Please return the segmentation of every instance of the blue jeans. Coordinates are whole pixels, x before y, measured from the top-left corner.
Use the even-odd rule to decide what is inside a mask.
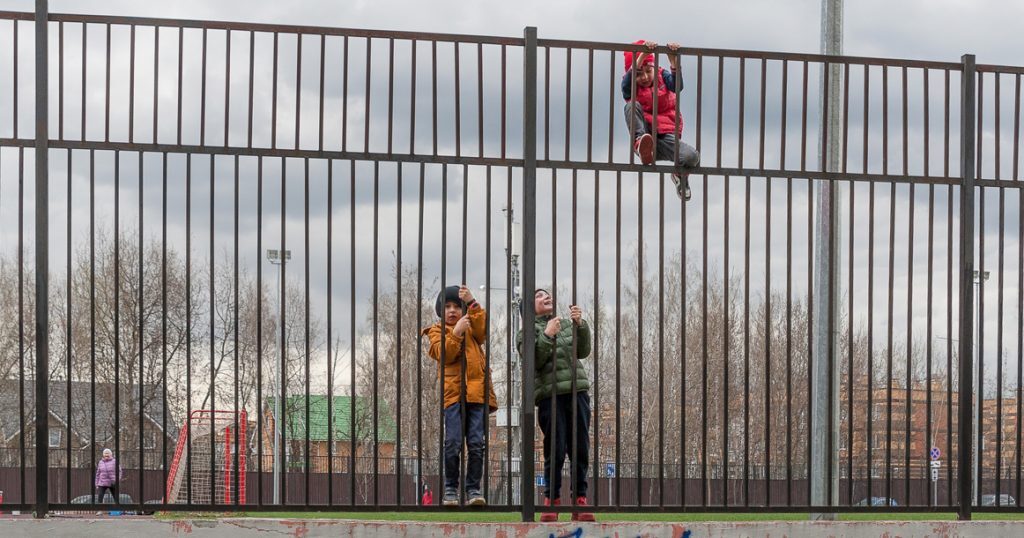
[[[466,491],[480,490],[483,469],[484,443],[484,424],[487,414],[487,405],[481,404],[467,403],[465,413],[465,443],[468,450],[467,471],[464,484]],[[461,467],[461,455],[463,444],[463,428],[461,404],[455,403],[445,408],[444,475],[446,489],[458,490]]]
[[[685,169],[690,169],[699,166],[700,156],[696,149],[680,140],[678,146],[678,154],[673,158],[676,142],[676,135],[673,133],[655,134],[656,145],[655,160],[669,160]],[[627,102],[624,108],[624,114],[627,128],[632,127],[632,140],[646,133],[651,133],[651,126],[645,119],[641,106],[635,102]]]

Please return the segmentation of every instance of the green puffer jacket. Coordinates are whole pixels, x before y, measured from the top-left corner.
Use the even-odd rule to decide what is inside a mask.
[[[535,382],[535,404],[555,394],[567,394],[572,392],[572,379],[575,371],[576,391],[587,391],[590,385],[586,370],[579,359],[588,357],[591,352],[591,331],[585,320],[577,327],[576,358],[572,358],[573,340],[573,322],[568,319],[562,319],[560,331],[552,338],[543,333],[551,316],[536,316],[535,327],[536,333]],[[520,330],[517,336],[517,349],[522,357],[524,332]]]

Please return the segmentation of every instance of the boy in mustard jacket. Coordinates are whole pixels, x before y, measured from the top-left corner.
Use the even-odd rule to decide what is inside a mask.
[[[443,506],[457,506],[459,502],[458,490],[461,467],[461,452],[464,441],[468,450],[467,471],[464,484],[469,506],[485,506],[487,501],[480,490],[485,446],[484,426],[488,413],[497,410],[497,403],[486,362],[483,345],[487,338],[486,325],[487,315],[485,310],[473,297],[468,286],[447,286],[438,296],[434,310],[442,320],[420,332],[429,338],[428,355],[439,362],[439,373],[443,382],[445,423],[444,464],[445,489],[442,501]],[[465,373],[465,384],[463,392],[463,373]]]

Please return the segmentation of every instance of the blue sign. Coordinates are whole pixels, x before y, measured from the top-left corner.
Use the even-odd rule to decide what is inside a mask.
[[[535,479],[536,486],[540,487],[544,487],[546,485],[546,481],[544,475],[541,474],[536,476],[536,481]]]
[[[605,466],[605,471],[606,477],[610,478],[614,478],[616,474],[616,467],[614,463],[607,463]]]
[[[939,448],[937,447],[932,447],[930,452],[930,456],[932,461],[937,461],[940,459],[941,453]]]

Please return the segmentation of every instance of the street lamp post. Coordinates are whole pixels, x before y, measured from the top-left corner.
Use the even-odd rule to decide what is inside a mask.
[[[274,424],[273,443],[273,504],[280,504],[280,483],[281,463],[279,455],[279,441],[281,428],[279,424],[280,410],[282,404],[279,392],[283,382],[281,378],[282,373],[278,367],[274,380],[274,397],[273,420]],[[284,311],[283,298],[283,265],[291,259],[291,250],[286,250],[267,249],[267,260],[277,267],[278,279],[278,290],[279,320],[276,339],[281,350],[284,346],[284,333],[280,323],[281,318],[280,313]]]

